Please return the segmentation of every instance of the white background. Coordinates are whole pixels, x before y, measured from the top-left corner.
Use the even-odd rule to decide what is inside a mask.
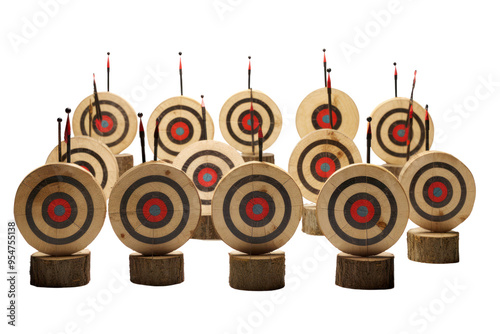
[[[418,70],[415,98],[421,105],[429,104],[436,128],[435,149],[450,152],[466,164],[475,176],[478,197],[471,217],[455,230],[460,231],[460,264],[426,265],[407,260],[405,235],[390,251],[395,254],[395,288],[387,291],[359,291],[337,287],[334,283],[336,249],[322,237],[307,236],[299,230],[284,248],[287,258],[287,286],[278,292],[242,292],[228,287],[228,246],[219,241],[190,241],[180,249],[185,255],[185,282],[177,286],[154,288],[128,283],[128,256],[130,252],[114,235],[108,220],[90,248],[92,255],[92,281],[85,287],[66,289],[46,289],[29,286],[29,257],[35,250],[19,237],[18,332],[54,333],[141,332],[240,333],[295,332],[404,333],[483,332],[497,330],[498,307],[497,210],[498,169],[496,165],[500,82],[498,34],[500,23],[494,1],[396,1],[394,6],[390,0],[364,1],[262,1],[237,0],[179,1],[26,1],[2,1],[0,10],[1,40],[2,185],[0,219],[5,224],[13,215],[13,201],[18,184],[32,170],[42,165],[57,142],[57,117],[63,117],[66,106],[74,110],[80,101],[92,92],[92,73],[96,73],[99,91],[106,88],[106,52],[111,51],[111,91],[127,98],[146,119],[161,101],[179,94],[178,51],[183,51],[184,95],[198,99],[204,93],[207,108],[217,125],[220,108],[233,93],[246,89],[248,56],[252,56],[252,87],[268,94],[279,106],[285,121],[279,140],[267,151],[275,153],[277,165],[287,170],[288,158],[299,138],[295,126],[295,112],[304,96],[323,85],[322,48],[326,48],[333,86],[351,95],[359,110],[361,122],[355,142],[365,157],[365,120],[377,104],[393,96],[393,61],[398,62],[400,96],[409,96],[414,69]],[[1,267],[6,269],[5,227],[1,227]],[[124,152],[133,153],[137,162],[141,158],[138,139]],[[1,305],[7,305],[5,279],[1,281]],[[2,307],[2,328],[7,327],[6,310]],[[342,48],[350,48],[357,53],[347,54]],[[160,72],[153,81],[150,72]],[[383,163],[374,156],[372,163]],[[219,129],[215,139],[222,140]]]

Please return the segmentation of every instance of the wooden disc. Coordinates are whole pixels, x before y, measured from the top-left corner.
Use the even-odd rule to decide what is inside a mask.
[[[169,164],[158,161],[153,161],[136,166],[124,174],[117,182],[111,193],[109,201],[109,216],[111,224],[118,238],[128,247],[144,255],[164,255],[178,248],[189,240],[200,219],[201,207],[199,195],[193,183],[185,173]]]
[[[326,129],[322,129],[310,133],[301,139],[293,151],[289,161],[288,170],[290,174],[298,184],[304,197],[308,200],[313,202],[317,202],[317,197],[324,183],[335,171],[350,164],[363,162],[361,156],[354,142],[348,137],[339,131]]]
[[[390,289],[394,288],[394,256],[392,253],[384,252],[375,256],[365,257],[356,256],[343,253],[339,253],[337,257],[336,276],[335,284],[345,288],[369,290],[380,289]]]
[[[342,251],[353,255],[366,256],[378,254],[386,250],[396,243],[403,233],[407,225],[409,210],[406,194],[396,178],[388,171],[382,167],[370,164],[354,164],[343,168],[332,175],[324,185],[318,197],[317,208],[318,224],[323,233],[332,244]]]
[[[408,258],[413,261],[425,263],[455,263],[459,262],[459,233],[454,231],[443,232],[445,233],[434,232],[421,228],[415,228],[409,230],[407,234]]]
[[[375,108],[371,115],[372,119],[371,126],[373,130],[373,136],[371,144],[374,153],[383,160],[389,164],[402,165],[406,163],[407,142],[406,127],[407,118],[410,100],[402,97],[396,97],[383,102]],[[414,100],[413,105],[412,136],[410,146],[410,156],[425,150],[425,109]],[[430,127],[429,132],[429,146],[432,145],[434,134],[434,126],[431,118],[429,115],[429,123]]]
[[[108,198],[112,188],[118,179],[119,175],[119,168],[115,156],[109,147],[93,138],[86,136],[71,137],[71,162],[76,164],[82,167],[91,173],[96,179],[101,186],[107,199]],[[46,163],[54,163],[58,162],[58,145],[51,152],[48,157]],[[63,163],[67,158],[67,144],[63,141],[61,144],[61,148]]]
[[[174,251],[165,255],[153,256],[149,256],[137,253],[132,253],[129,257],[130,281],[136,284],[155,286],[167,286],[182,283],[184,280],[184,260],[183,253],[179,251]]]
[[[302,138],[313,131],[321,129],[331,129],[329,114],[328,97],[327,87],[315,90],[305,97],[299,106],[296,116],[296,126],[300,137]],[[333,122],[333,129],[341,132],[353,140],[359,128],[359,115],[358,110],[353,100],[345,93],[336,89],[331,89],[331,95]]]
[[[214,225],[221,239],[231,247],[237,250],[250,254],[261,254],[270,252],[284,245],[293,235],[300,221],[302,208],[302,196],[298,187],[291,177],[282,169],[272,164],[261,162],[248,162],[233,169],[224,176],[215,190],[212,205],[212,216]]]
[[[246,153],[242,153],[241,156],[245,162],[254,161],[259,161],[259,154]],[[263,152],[262,157],[262,161],[274,164],[275,162],[275,157],[273,153]]]
[[[185,148],[194,143],[201,140],[202,132],[202,113],[201,104],[195,100],[184,96],[177,96],[166,100],[156,107],[149,119],[147,125],[147,133],[149,146],[154,152],[154,134],[157,118],[160,118],[159,131],[158,158],[173,161],[176,156]],[[214,136],[214,126],[213,121],[207,110],[206,118],[207,139],[212,140]]]
[[[406,163],[401,172],[400,179],[402,185],[408,195],[410,204],[410,219],[419,226],[435,232],[444,232],[449,231],[464,221],[470,214],[474,204],[476,191],[474,179],[470,171],[460,160],[449,154],[436,151],[426,151],[415,156]]]
[[[202,207],[202,215],[210,215],[213,193],[221,178],[229,172],[233,168],[244,163],[243,159],[237,151],[232,147],[222,142],[210,140],[205,140],[194,143],[179,153],[173,162],[173,165],[185,172],[194,183],[200,196]]]
[[[91,243],[101,230],[106,216],[106,199],[100,186],[92,175],[87,171],[75,164],[59,163],[53,163],[37,168],[24,179],[17,190],[14,207],[14,213],[17,224],[22,235],[31,246],[43,253],[56,256],[70,255],[83,249]]]
[[[250,106],[251,103],[250,90],[246,90],[237,93],[232,96],[224,103],[219,116],[219,125],[222,134],[227,143],[243,153],[252,153]],[[282,115],[277,105],[265,94],[259,91],[253,90],[254,126],[254,148],[258,151],[258,130],[260,125],[263,135],[263,150],[268,149],[277,139],[281,130],[282,124]]]
[[[230,262],[230,268],[229,283],[232,288],[241,290],[254,291],[266,291],[279,289],[285,287],[285,253],[282,251],[275,251],[270,253],[259,255],[251,255],[235,251],[229,252]]]
[[[99,92],[98,96],[102,114],[102,122],[98,122],[97,118],[94,98],[94,94],[88,96],[79,104],[74,113],[72,123],[75,136],[89,136],[89,109],[91,100],[93,105],[91,137],[95,138],[108,146],[114,154],[119,154],[132,143],[136,136],[138,124],[136,113],[130,104],[118,95],[108,92]]]

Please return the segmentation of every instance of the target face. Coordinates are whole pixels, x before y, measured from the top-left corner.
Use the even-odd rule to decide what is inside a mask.
[[[323,233],[335,247],[342,251],[353,255],[364,256],[376,255],[386,250],[396,243],[403,233],[407,224],[409,212],[408,200],[402,187],[394,176],[382,167],[369,164],[355,164],[346,167],[335,173],[327,180],[318,197],[317,208],[317,214],[318,224]]]
[[[96,179],[103,189],[106,198],[108,198],[112,188],[117,180],[119,175],[118,165],[115,157],[111,150],[107,146],[88,136],[71,137],[71,162],[80,166],[91,173]],[[53,163],[58,162],[58,147],[56,146],[48,156],[46,163]],[[63,162],[67,160],[67,144],[63,141],[61,144],[61,149]]]
[[[75,136],[89,136],[89,118],[90,100],[93,105],[91,137],[107,145],[114,154],[118,154],[128,147],[132,142],[136,136],[138,123],[135,111],[129,103],[117,95],[107,92],[99,92],[98,96],[102,114],[102,122],[97,119],[95,103],[93,94],[83,99],[74,112],[72,124]]]
[[[372,119],[371,123],[373,131],[372,148],[376,155],[389,164],[403,165],[406,163],[407,141],[406,127],[410,100],[406,98],[397,97],[386,101],[377,106],[371,115]],[[413,106],[414,111],[413,116],[410,147],[410,156],[425,150],[425,109],[414,101]],[[434,126],[431,118],[429,116],[429,147],[432,143],[434,134]]]
[[[83,249],[91,243],[98,234],[104,222],[106,214],[106,201],[102,189],[90,173],[73,164],[59,163],[55,163],[42,166],[30,173],[22,182],[17,190],[14,207],[15,218],[20,231],[23,236],[30,245],[43,253],[56,256],[70,255]]]
[[[331,129],[329,112],[327,88],[320,88],[307,95],[305,99],[300,103],[296,116],[296,126],[300,137],[302,138],[313,131],[323,129]],[[337,130],[341,132],[351,139],[355,138],[359,125],[359,115],[358,110],[354,102],[348,95],[341,91],[333,88],[331,92],[333,130]]]
[[[363,162],[361,156],[355,144],[350,138],[338,131],[332,130],[325,129],[315,131],[305,136],[297,145],[291,155],[288,168],[290,174],[298,184],[304,197],[312,202],[316,202],[318,194],[326,181],[333,173],[350,164]]]
[[[148,121],[147,127],[148,141],[151,150],[154,151],[154,134],[157,118],[160,118],[159,130],[158,158],[165,159],[171,161],[185,148],[192,144],[201,140],[202,132],[202,113],[201,104],[189,97],[179,96],[168,99],[160,104],[153,112]],[[206,116],[207,139],[213,139],[214,133],[214,127],[212,119],[207,111]]]
[[[181,152],[173,161],[173,165],[185,172],[194,183],[198,191],[201,200],[202,208],[202,215],[207,216],[211,214],[211,207],[213,192],[223,176],[227,174],[231,169],[244,163],[244,161],[240,154],[232,147],[224,143],[211,140],[204,140],[193,144]]]
[[[162,162],[148,162],[137,166],[124,173],[112,190],[109,202],[109,215],[112,226],[119,239],[128,247],[144,255],[161,255],[166,254],[178,248],[189,240],[200,219],[201,209],[200,199],[193,183],[185,173],[169,164]]]
[[[293,235],[301,218],[302,208],[302,196],[298,187],[291,177],[286,172],[272,164],[257,162],[248,162],[233,169],[225,176],[224,176],[215,190],[212,203],[212,216],[215,228],[222,240],[234,249],[250,254],[261,254],[273,251],[286,243]]]
[[[223,106],[219,118],[219,123],[222,134],[227,143],[243,153],[252,153],[250,104],[251,104],[250,90],[246,90],[235,94],[228,99]],[[263,150],[269,148],[276,140],[281,130],[282,124],[282,117],[278,107],[268,96],[259,91],[253,90],[252,93],[253,98],[254,120],[254,146],[258,148],[258,130],[260,125],[263,135]]]
[[[435,151],[429,151],[418,154],[408,161],[401,172],[400,179],[402,185],[408,195],[410,204],[410,219],[421,227],[436,232],[447,232],[462,223],[471,213],[475,199],[475,184],[474,179],[470,171],[461,161],[449,154]]]

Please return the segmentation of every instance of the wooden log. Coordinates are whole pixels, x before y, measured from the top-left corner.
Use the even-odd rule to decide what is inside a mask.
[[[184,264],[183,253],[179,251],[174,251],[165,255],[155,256],[148,256],[138,253],[131,253],[129,257],[130,269],[130,281],[136,284],[155,286],[167,286],[182,283],[184,280]]]
[[[408,258],[413,261],[425,263],[455,263],[459,262],[459,232],[451,231],[442,233],[434,232],[421,228],[414,228],[407,231]]]
[[[87,248],[71,255],[65,256],[51,256],[45,253],[37,252],[31,255],[30,268],[30,284],[39,287],[73,287],[82,286],[88,284],[90,280],[90,252]]]
[[[399,178],[399,176],[404,165],[385,164],[384,164],[382,165],[380,165],[389,171],[397,178]]]
[[[316,211],[316,203],[308,203],[304,205],[304,209],[302,212],[302,231],[307,234],[312,235],[318,235],[322,236],[323,234],[317,222]]]
[[[394,255],[390,253],[385,252],[369,257],[363,257],[340,252],[337,257],[336,277],[335,284],[339,286],[347,288],[368,290],[383,289],[390,289],[394,288]]]
[[[229,284],[232,288],[240,290],[257,291],[265,291],[279,289],[285,287],[285,253],[282,251],[275,251],[260,255],[251,255],[237,251],[233,251],[229,253],[230,263],[230,267]]]
[[[215,229],[211,215],[202,215],[198,224],[192,235],[191,239],[210,240],[220,240],[220,237]]]
[[[131,154],[126,153],[123,153],[115,155],[116,160],[118,164],[119,177],[134,166],[134,162],[133,155]]]
[[[259,157],[258,153],[254,154],[250,153],[242,153],[241,155],[242,157],[245,162],[254,161],[259,161]],[[262,159],[263,162],[266,162],[274,164],[275,162],[274,154],[272,153],[263,152]],[[257,148],[256,151],[258,150]]]

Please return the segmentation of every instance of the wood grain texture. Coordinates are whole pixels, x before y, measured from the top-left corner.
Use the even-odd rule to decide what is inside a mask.
[[[302,231],[305,233],[310,235],[323,236],[323,234],[317,222],[316,211],[316,203],[308,203],[304,205],[302,213]]]
[[[408,258],[413,261],[427,263],[459,263],[459,233],[454,231],[450,231],[442,233],[434,232],[421,228],[414,228],[407,231]]]
[[[337,257],[336,277],[335,284],[342,287],[354,289],[372,290],[379,289],[390,289],[394,288],[394,254],[385,252],[374,256],[366,257],[355,256],[344,253],[339,253]]]
[[[52,256],[39,252],[32,254],[30,264],[30,284],[39,287],[55,287],[59,288],[68,287],[76,287],[88,284],[90,280],[90,251],[86,249],[67,256]]]
[[[192,235],[191,239],[208,240],[220,240],[220,237],[217,232],[214,226],[211,215],[202,215],[198,224]]]
[[[118,165],[119,177],[134,166],[134,159],[132,154],[124,153],[120,153],[122,154],[115,155],[116,160]]]
[[[279,289],[285,287],[285,253],[282,251],[275,251],[270,253],[259,255],[250,255],[236,251],[229,252],[230,265],[229,284],[234,289],[253,291],[266,291]]]
[[[259,154],[245,153],[241,153],[241,156],[245,162],[254,161],[259,161]],[[265,162],[273,164],[275,163],[275,156],[273,153],[263,152],[262,157],[263,162]]]
[[[137,253],[133,253],[129,255],[130,275],[130,281],[136,284],[155,286],[167,286],[182,283],[184,280],[184,262],[183,253],[179,251],[175,251],[165,255],[155,256],[148,256]]]
[[[381,165],[381,166],[389,171],[397,178],[399,178],[399,176],[404,165],[403,165],[385,164]]]

